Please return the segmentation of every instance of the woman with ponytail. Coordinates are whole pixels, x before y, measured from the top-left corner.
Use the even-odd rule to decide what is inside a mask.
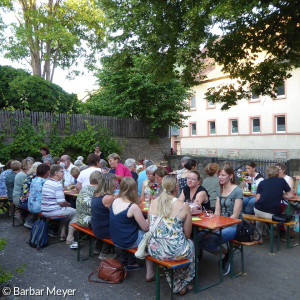
[[[181,201],[177,200],[176,195],[178,191],[176,176],[168,175],[162,179],[162,192],[158,198],[152,201],[149,211],[150,227],[155,226],[153,234],[150,240],[148,250],[150,255],[156,259],[168,261],[179,261],[184,259],[188,259],[192,262],[188,267],[174,270],[173,285],[173,292],[182,295],[184,295],[193,289],[193,287],[190,283],[195,274],[194,253],[194,244],[190,239],[192,228],[192,219],[189,206]],[[168,274],[166,274],[168,282],[171,286],[171,279]],[[160,220],[157,225],[155,223],[158,218]]]

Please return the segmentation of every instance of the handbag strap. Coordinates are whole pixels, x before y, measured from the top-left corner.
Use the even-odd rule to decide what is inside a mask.
[[[101,266],[100,266],[96,269],[90,274],[88,278],[89,282],[101,283],[110,284],[117,284],[121,283],[121,282],[105,281],[106,280],[100,281],[90,279],[95,273],[99,272]],[[123,265],[124,273],[124,279],[123,277],[122,282],[125,280],[125,279],[127,275],[127,270]]]

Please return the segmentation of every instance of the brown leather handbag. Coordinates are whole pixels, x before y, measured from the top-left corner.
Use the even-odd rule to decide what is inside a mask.
[[[127,275],[127,271],[123,264],[117,260],[115,259],[110,259],[109,258],[101,260],[100,266],[90,274],[88,278],[90,282],[102,283],[106,283],[113,284],[120,283],[124,281]],[[89,278],[91,278],[93,274],[97,273],[98,271],[97,277],[103,281],[92,280]]]

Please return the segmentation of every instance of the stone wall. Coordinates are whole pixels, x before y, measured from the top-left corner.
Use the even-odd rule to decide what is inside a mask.
[[[165,159],[166,156],[170,154],[170,138],[166,137],[167,138],[160,138],[157,143],[152,142],[152,141],[146,138],[115,138],[121,143],[126,142],[126,146],[121,155],[121,158],[123,162],[128,158],[133,158],[139,161],[143,159],[150,159],[157,163]]]

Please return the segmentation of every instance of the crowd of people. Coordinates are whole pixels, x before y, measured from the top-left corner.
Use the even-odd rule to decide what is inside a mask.
[[[27,214],[24,225],[30,229],[40,212],[46,217],[55,216],[66,216],[59,224],[60,239],[70,245],[70,249],[77,249],[78,244],[72,223],[78,223],[81,227],[91,228],[98,239],[111,238],[116,246],[121,249],[121,258],[128,271],[139,269],[143,267],[126,249],[137,248],[145,233],[150,230],[153,232],[148,249],[150,255],[160,260],[177,260],[188,259],[193,263],[195,252],[191,238],[193,210],[202,211],[210,211],[215,214],[237,219],[241,219],[244,212],[267,218],[284,210],[286,206],[284,199],[292,196],[294,187],[293,179],[286,174],[287,168],[283,163],[267,167],[267,180],[256,169],[256,165],[253,161],[246,164],[246,175],[241,186],[237,185],[234,171],[231,164],[226,162],[219,166],[217,163],[209,163],[204,170],[207,176],[202,180],[196,160],[188,156],[181,159],[182,169],[171,172],[168,167],[156,165],[152,160],[144,160],[138,164],[134,158],[128,158],[123,164],[119,155],[114,153],[107,156],[108,166],[104,155],[99,146],[95,144],[95,151],[87,156],[86,163],[81,155],[73,162],[69,155],[65,154],[60,157],[52,157],[47,147],[40,148],[42,158],[37,162],[31,157],[21,160],[9,160],[4,171],[4,165],[0,164],[0,196],[7,196],[9,202],[14,202],[9,207],[9,215],[13,213],[12,207],[15,207],[15,217],[19,219],[25,208]],[[193,289],[192,281],[195,274],[195,264],[191,263],[188,267],[176,270],[174,274],[173,292],[183,295]],[[220,251],[219,233],[212,234],[206,231],[200,231],[198,235],[201,256],[203,249],[219,256]],[[100,259],[117,257],[115,247],[96,240],[95,251]],[[237,226],[233,225],[222,230],[222,244],[235,239]],[[222,247],[223,257],[222,261],[223,275],[229,274],[230,269],[228,249]],[[153,265],[152,261],[146,260],[146,282],[155,281]],[[243,196],[243,190],[250,190],[254,183],[256,188],[256,196]],[[77,198],[67,197],[64,190],[76,189],[78,193]],[[140,207],[141,202],[149,203],[149,211],[146,217]],[[256,223],[259,232],[263,233],[263,223]],[[171,284],[171,279],[166,272],[167,281]]]

